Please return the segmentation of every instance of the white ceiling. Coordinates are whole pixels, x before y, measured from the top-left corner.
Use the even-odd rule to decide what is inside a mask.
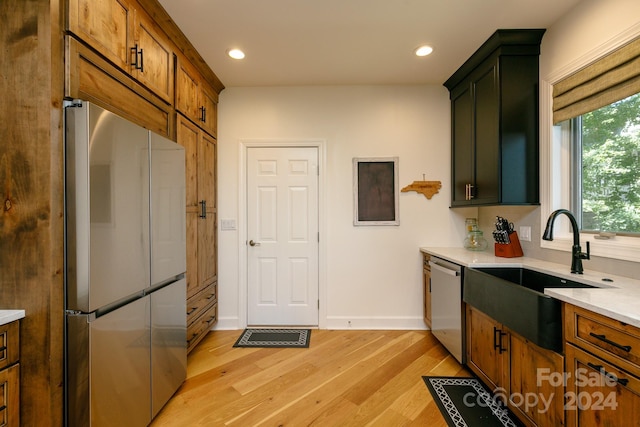
[[[250,86],[420,84],[441,84],[498,28],[547,28],[581,0],[159,0],[164,7],[226,87]],[[430,44],[435,50],[429,57],[417,58],[412,51],[421,44]],[[225,52],[234,46],[246,52],[246,58],[240,61],[229,58]]]

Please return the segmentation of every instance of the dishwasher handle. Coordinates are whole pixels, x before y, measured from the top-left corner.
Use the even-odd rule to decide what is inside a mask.
[[[435,269],[444,273],[455,277],[460,275],[460,271],[453,270],[440,265],[432,261],[429,261],[429,265],[434,269]]]

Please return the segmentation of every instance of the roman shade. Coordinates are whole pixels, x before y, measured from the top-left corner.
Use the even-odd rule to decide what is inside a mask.
[[[632,41],[553,85],[553,122],[556,123],[579,116],[640,92],[640,37]]]

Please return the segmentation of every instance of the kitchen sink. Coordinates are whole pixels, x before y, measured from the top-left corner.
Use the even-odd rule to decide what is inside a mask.
[[[561,302],[543,293],[545,288],[593,288],[593,286],[523,268],[467,268],[464,273],[463,298],[464,302],[476,308],[525,338],[544,348],[558,352],[562,351],[562,327]]]

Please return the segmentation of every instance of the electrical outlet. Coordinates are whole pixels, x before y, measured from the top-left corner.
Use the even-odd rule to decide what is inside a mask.
[[[531,241],[531,227],[529,226],[520,226],[519,229],[519,240],[524,241]]]

